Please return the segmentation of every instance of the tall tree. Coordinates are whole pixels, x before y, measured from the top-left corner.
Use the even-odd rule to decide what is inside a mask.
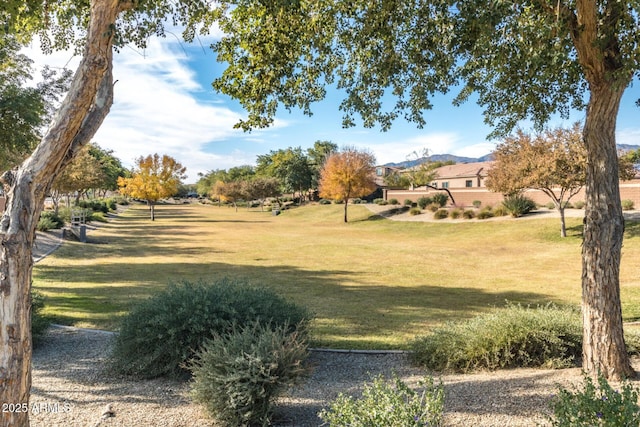
[[[361,115],[365,127],[379,123],[384,131],[400,115],[422,127],[426,122],[422,113],[432,107],[431,96],[455,86],[463,88],[455,101],[460,104],[475,93],[489,123],[495,125],[494,135],[506,135],[523,119],[531,119],[540,130],[554,113],[566,117],[571,108],[587,109],[583,135],[587,156],[586,201],[582,278],[584,339],[583,354],[584,369],[593,373],[600,371],[607,377],[616,378],[633,375],[624,343],[619,283],[620,258],[624,227],[618,184],[618,160],[615,139],[616,119],[622,95],[640,70],[640,7],[638,3],[612,0],[438,0],[426,2],[421,0],[388,1],[346,0],[312,2],[221,0],[223,39],[215,45],[219,60],[230,64],[213,86],[240,101],[250,114],[238,126],[247,129],[271,124],[280,104],[287,108],[297,107],[310,115],[312,103],[325,97],[327,84],[334,84],[347,94],[340,107],[344,112],[343,125],[355,125],[355,115]]]
[[[92,188],[97,188],[105,179],[105,175],[101,164],[98,159],[91,155],[89,145],[83,147],[70,163],[58,174],[52,185],[52,193],[63,194],[76,193],[76,204],[82,195]],[[55,210],[58,211],[58,204],[54,195]]]
[[[96,143],[89,143],[89,153],[99,163],[102,174],[102,179],[94,189],[102,191],[102,195],[106,194],[107,191],[114,191],[118,189],[118,178],[127,176],[128,172],[126,168],[124,168],[119,158],[115,157],[112,150],[103,149]]]
[[[44,51],[75,45],[82,58],[65,97],[38,145],[27,159],[14,171],[5,172],[0,179],[7,197],[6,207],[0,222],[0,310],[3,326],[0,331],[0,402],[28,403],[31,381],[30,291],[32,272],[32,248],[37,224],[45,197],[58,173],[93,136],[108,113],[113,101],[112,63],[114,40],[122,47],[128,42],[142,47],[151,35],[164,35],[164,21],[170,19],[172,25],[184,27],[183,36],[187,41],[192,41],[198,32],[207,33],[220,11],[212,11],[208,0],[154,0],[144,1],[122,0],[65,0],[56,2],[41,0],[4,0],[0,13],[0,40],[8,34],[14,35],[19,42],[29,41],[35,33],[40,34]],[[28,426],[28,412],[1,412],[0,417],[2,426]]]
[[[305,192],[311,188],[312,180],[312,171],[308,159],[300,147],[294,148],[290,148],[271,151],[269,154],[257,156],[257,162],[256,173],[259,175],[270,176],[278,179],[283,187],[283,191],[295,194],[296,190],[299,194],[301,202],[304,198]]]
[[[338,145],[329,141],[323,141],[319,140],[314,142],[313,147],[307,149],[308,164],[312,172],[311,185],[312,188],[318,188],[319,184],[321,170],[328,156],[338,151]]]
[[[133,172],[131,177],[127,178],[123,177],[118,178],[118,183],[121,193],[137,199],[145,200],[149,206],[151,219],[153,222],[155,219],[155,204],[160,200],[177,194],[180,188],[182,181],[185,177],[186,168],[170,156],[164,155],[161,157],[157,153],[144,157],[139,157],[136,161],[136,167]]]
[[[348,218],[347,214],[349,201],[352,198],[367,196],[373,192],[376,188],[374,175],[375,167],[375,158],[373,154],[367,151],[360,151],[353,147],[347,147],[339,152],[329,155],[321,171],[320,186],[320,196],[327,198],[341,200],[344,204],[344,223],[348,222]]]

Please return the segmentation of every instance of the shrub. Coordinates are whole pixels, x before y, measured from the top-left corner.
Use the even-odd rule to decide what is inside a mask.
[[[411,199],[405,199],[403,204],[406,206],[410,206],[409,207],[413,206],[413,202],[414,203]]]
[[[355,198],[351,200],[351,203],[354,204],[359,204],[366,203],[366,202],[359,198]]]
[[[383,202],[387,202],[382,198],[377,198],[373,200],[373,203],[377,204],[381,204]]]
[[[102,200],[93,199],[91,200],[80,200],[76,205],[81,208],[90,209],[95,212],[101,212],[105,214],[109,212],[109,207],[106,201]]]
[[[508,215],[509,213],[506,208],[502,205],[499,205],[490,212],[494,213],[492,214],[497,217],[504,216]]]
[[[388,202],[386,200],[382,200],[382,201],[378,203],[378,205],[382,205],[383,206],[388,205]]]
[[[90,212],[92,213],[88,216],[86,220],[90,222],[103,222],[103,223],[108,221],[103,212]]]
[[[564,203],[564,208],[567,209],[573,209],[573,207],[574,207],[572,203],[568,201],[567,201],[565,202]]]
[[[574,203],[574,207],[577,209],[583,209],[585,206],[585,202],[583,201],[577,201]]]
[[[368,427],[373,426],[413,427],[424,426],[441,426],[443,421],[444,391],[442,384],[435,385],[433,379],[429,377],[419,385],[423,390],[420,394],[409,387],[396,376],[393,381],[394,386],[389,385],[382,377],[376,377],[371,385],[365,385],[362,396],[357,400],[341,393],[328,409],[323,410],[318,414],[322,420],[330,426]]]
[[[633,210],[634,208],[634,202],[631,200],[626,199],[621,201],[623,211],[624,210]]]
[[[271,324],[275,328],[284,325],[297,325],[310,318],[307,310],[285,300],[270,290],[225,278],[211,283],[182,283],[169,285],[166,289],[133,307],[128,315],[124,318],[115,342],[109,366],[117,373],[147,378],[151,378],[165,375],[178,376],[186,372],[184,365],[201,346],[206,339],[230,331],[233,323],[241,328],[257,319]]]
[[[56,229],[60,228],[64,226],[64,220],[57,214],[53,211],[43,211],[40,216],[39,221],[36,228],[40,231],[47,231],[51,229]]]
[[[438,204],[436,203],[432,203],[427,206],[427,210],[432,211],[430,212],[435,212],[441,208],[442,207]]]
[[[426,209],[426,207],[432,203],[432,199],[427,197],[420,197],[417,202],[418,207],[419,207],[422,209]]]
[[[556,206],[554,202],[549,202],[545,205],[547,209],[552,210],[556,209]]]
[[[448,195],[444,193],[437,193],[432,196],[432,203],[438,204],[440,208],[441,207],[444,207],[449,199]]]
[[[640,408],[637,403],[638,397],[638,390],[628,383],[623,383],[621,392],[614,390],[602,375],[597,376],[598,387],[588,375],[584,374],[583,390],[569,391],[561,387],[552,404],[553,415],[551,419],[551,425],[555,427],[581,427],[600,426],[604,427],[635,426],[640,425]]]
[[[393,198],[389,200],[389,204],[394,205],[398,205],[399,203],[399,201],[397,199]]]
[[[434,219],[443,219],[448,218],[449,214],[448,210],[444,209],[440,209],[435,212],[434,213]]]
[[[495,215],[493,211],[489,209],[485,208],[478,212],[479,213],[475,216],[479,219],[486,219],[494,217]]]
[[[202,403],[210,414],[226,426],[270,425],[272,401],[285,386],[292,383],[305,372],[303,362],[308,354],[305,334],[291,331],[287,324],[274,327],[257,321],[241,327],[234,324],[230,331],[222,335],[216,334],[205,342],[202,349],[190,363],[189,368],[193,374],[192,395],[197,402]],[[296,328],[300,331],[304,328]]]
[[[416,207],[409,209],[409,213],[411,216],[415,216],[418,215],[422,213],[422,210],[420,208]]]
[[[477,209],[479,209],[482,203],[480,200],[474,200],[472,203],[473,206]]]
[[[536,204],[530,198],[520,195],[510,196],[504,199],[502,203],[505,208],[511,216],[515,217],[519,217],[528,213],[536,208]]]
[[[572,365],[581,354],[582,338],[581,318],[579,311],[550,305],[534,308],[525,308],[518,305],[509,305],[508,307],[461,322],[447,324],[434,330],[432,334],[414,341],[412,357],[415,362],[429,369],[460,372],[466,372],[478,369],[491,369],[521,367],[564,367]]]
[[[44,302],[44,297],[37,290],[31,290],[31,317],[32,339],[34,346],[38,344],[51,323],[50,319],[42,314],[45,305]]]
[[[467,209],[469,210],[464,210],[462,216],[463,214],[463,218],[468,219],[472,219],[475,217],[475,213],[473,210]]]
[[[325,199],[320,199],[318,203],[321,205],[330,205],[332,203],[331,200]]]
[[[450,217],[453,219],[457,219],[461,217],[463,213],[464,212],[460,209],[455,209],[450,212]]]

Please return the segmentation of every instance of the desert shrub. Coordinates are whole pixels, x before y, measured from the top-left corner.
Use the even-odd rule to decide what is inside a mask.
[[[471,210],[472,209],[468,209],[463,211],[463,218],[467,219],[471,219],[475,218],[475,211]]]
[[[522,367],[570,367],[581,354],[582,334],[580,311],[549,305],[533,308],[523,307],[519,305],[509,305],[508,307],[461,322],[447,324],[434,330],[432,334],[414,340],[412,357],[415,362],[429,369],[443,371],[466,372],[479,369],[492,369]]]
[[[389,204],[394,205],[398,205],[399,203],[399,201],[397,199],[393,198],[389,200]]]
[[[422,209],[426,209],[426,207],[432,203],[432,199],[427,197],[420,197],[417,202],[418,207],[419,207]]]
[[[450,212],[450,217],[453,219],[458,219],[462,216],[463,212],[461,209],[455,209]]]
[[[409,209],[409,213],[411,216],[415,216],[418,215],[422,213],[422,210],[420,208],[416,207]]]
[[[405,199],[403,204],[406,206],[410,206],[409,207],[413,206],[413,202],[414,203],[411,199]]]
[[[432,196],[432,203],[438,204],[440,208],[441,207],[444,207],[447,203],[449,199],[448,195],[444,193],[437,193]]]
[[[196,401],[203,404],[212,416],[227,426],[270,425],[273,401],[284,387],[292,383],[305,372],[304,363],[308,353],[305,333],[301,333],[305,328],[298,328],[292,332],[287,324],[275,327],[256,321],[244,326],[232,325],[231,330],[223,334],[215,334],[204,342],[202,348],[188,366],[193,375],[192,394]]]
[[[388,201],[384,200],[382,200],[382,201],[377,204],[383,206],[384,206],[388,205]]]
[[[43,211],[40,216],[39,221],[36,228],[40,231],[47,231],[51,229],[56,229],[60,228],[64,226],[64,220],[57,214],[53,211]]]
[[[426,209],[432,212],[435,212],[441,208],[442,207],[438,204],[436,203],[432,203],[428,205]]]
[[[383,202],[387,202],[382,198],[377,198],[373,200],[373,203],[377,204],[381,204]]]
[[[621,391],[613,389],[602,375],[598,375],[596,386],[591,378],[585,372],[582,391],[575,389],[571,391],[561,387],[558,394],[554,399],[551,406],[553,411],[551,418],[551,425],[555,427],[587,427],[596,426],[607,427],[636,426],[640,425],[640,408],[637,403],[639,391],[627,382],[623,383]]]
[[[502,204],[512,217],[519,217],[528,213],[536,208],[535,202],[529,198],[525,196],[519,195],[509,196],[503,200]]]
[[[359,198],[355,198],[351,200],[351,203],[354,204],[359,204],[366,203],[366,202]]]
[[[585,206],[585,202],[583,201],[577,201],[574,203],[574,207],[577,209],[583,209]]]
[[[441,383],[436,385],[430,376],[418,385],[423,389],[420,393],[413,390],[397,377],[393,378],[393,386],[381,377],[376,377],[371,384],[365,385],[361,398],[355,399],[351,396],[346,396],[341,393],[331,404],[329,409],[322,410],[319,414],[320,418],[329,426],[367,427],[374,426],[413,427],[426,426],[441,426],[443,422],[444,396],[444,389]]]
[[[556,206],[554,202],[549,202],[545,205],[547,209],[552,210],[556,209]]]
[[[566,202],[564,202],[564,208],[567,209],[573,209],[574,207],[572,203],[568,201]]]
[[[449,214],[448,210],[444,209],[440,209],[435,212],[434,213],[434,219],[444,219],[448,218]]]
[[[185,373],[184,363],[200,348],[205,340],[230,331],[233,323],[242,327],[258,319],[273,326],[304,324],[311,317],[307,310],[287,301],[267,288],[252,286],[244,282],[224,278],[211,283],[182,283],[170,285],[165,289],[133,307],[123,319],[113,350],[110,362],[111,369],[117,373],[145,378],[151,378],[165,375],[178,376]]]
[[[634,208],[634,202],[631,200],[626,199],[621,201],[623,211],[624,210],[633,210]]]
[[[477,209],[479,209],[482,203],[480,200],[474,200],[472,203],[473,206]]]
[[[486,219],[494,217],[495,215],[493,211],[489,209],[485,208],[484,208],[477,213],[476,218],[481,219]]]
[[[344,204],[344,200],[339,199],[335,199],[334,201],[333,199],[333,203],[336,204]]]
[[[499,217],[509,215],[509,213],[506,208],[502,205],[498,205],[498,206],[491,210],[494,216]]]
[[[318,203],[321,205],[330,205],[332,203],[331,200],[325,199],[320,199]]]
[[[45,306],[43,295],[35,290],[31,290],[31,319],[32,337],[33,345],[36,346],[40,342],[51,322],[49,318],[41,313]]]

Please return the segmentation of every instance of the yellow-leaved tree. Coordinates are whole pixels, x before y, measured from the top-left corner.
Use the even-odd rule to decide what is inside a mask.
[[[149,206],[150,210],[151,220],[155,220],[155,211],[154,206],[159,200],[177,194],[180,185],[185,176],[186,168],[170,156],[164,155],[161,157],[157,153],[144,157],[139,157],[136,161],[136,166],[130,178],[118,177],[118,185],[122,194],[138,199],[145,200]]]
[[[343,201],[344,205],[344,222],[348,222],[347,215],[347,210],[349,199],[366,196],[372,193],[376,188],[374,178],[375,162],[375,158],[373,154],[367,151],[360,151],[353,147],[345,147],[341,152],[333,153],[327,158],[321,171],[319,184],[320,196],[324,198],[334,199]]]

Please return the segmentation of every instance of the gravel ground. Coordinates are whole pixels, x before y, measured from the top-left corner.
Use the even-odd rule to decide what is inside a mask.
[[[53,327],[39,347],[34,351],[33,368],[33,385],[30,405],[32,427],[100,427],[104,426],[195,427],[217,425],[198,406],[189,400],[189,383],[163,379],[140,381],[109,377],[103,369],[112,334],[106,332],[85,330],[66,327]],[[445,426],[525,426],[548,425],[545,415],[551,397],[557,390],[557,383],[566,386],[581,383],[580,369],[550,370],[518,369],[467,375],[447,375],[440,377],[445,387]],[[409,384],[414,385],[422,378],[422,371],[409,365],[404,354],[370,354],[319,352],[313,351],[310,358],[313,370],[310,376],[289,390],[276,403],[274,426],[318,426],[322,424],[316,413],[328,405],[340,392],[357,395],[364,382],[379,374],[390,376],[394,371]],[[640,370],[640,364],[635,359],[634,367]]]

